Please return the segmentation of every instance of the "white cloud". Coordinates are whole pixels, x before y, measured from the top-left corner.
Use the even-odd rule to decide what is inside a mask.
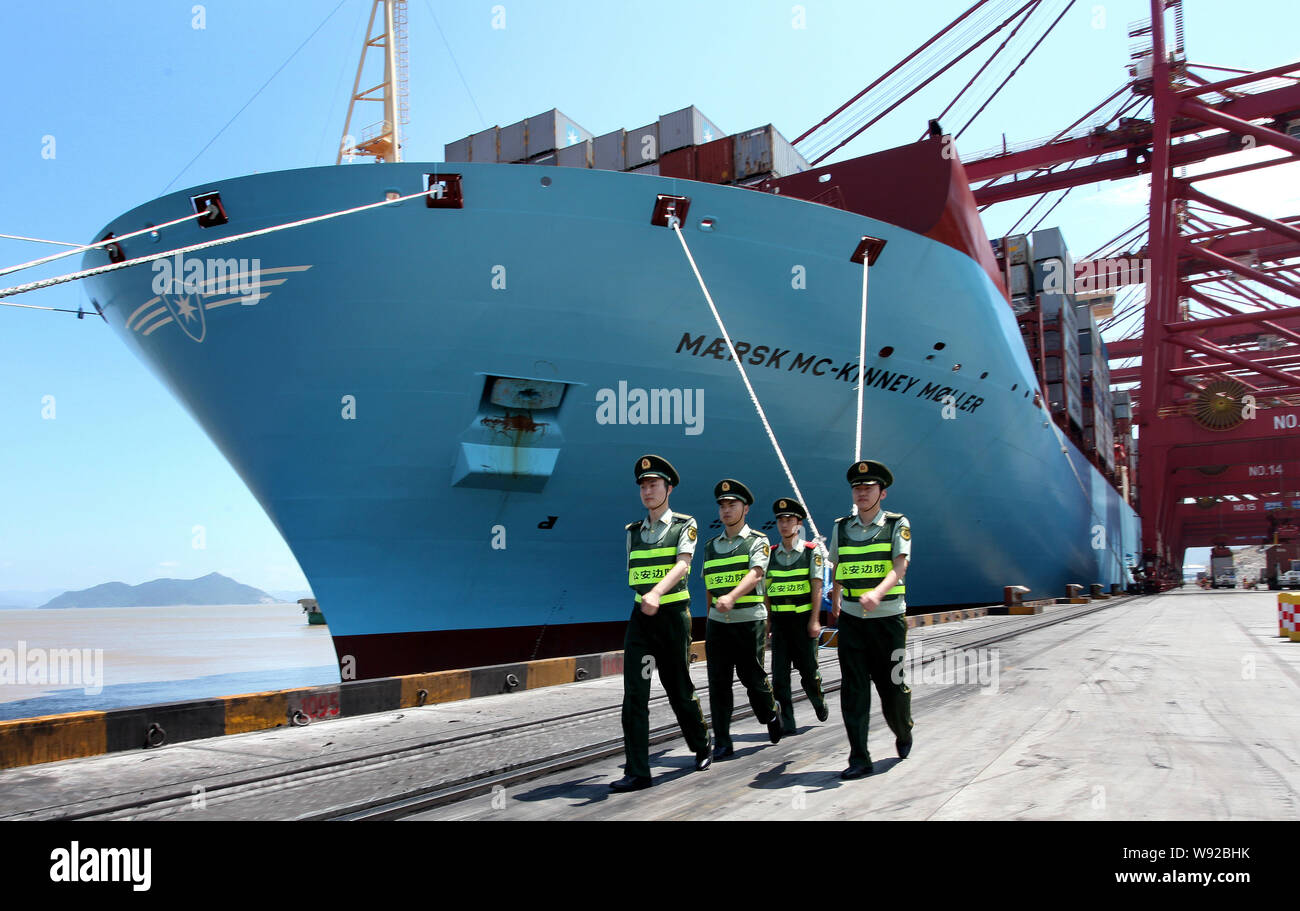
[[[1198,183],[1197,188],[1209,195],[1253,212],[1272,218],[1293,215],[1300,209],[1300,162],[1295,162]],[[1220,157],[1188,169],[1188,176],[1218,171],[1266,160],[1287,157],[1281,150],[1271,147],[1255,149]]]
[[[1150,188],[1150,178],[1145,176],[1102,184],[1097,192],[1085,197],[1090,204],[1096,204],[1129,208],[1134,207],[1145,207],[1149,204]]]

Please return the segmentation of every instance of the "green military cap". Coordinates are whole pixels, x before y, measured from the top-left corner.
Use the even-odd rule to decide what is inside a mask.
[[[717,484],[714,491],[715,499],[720,502],[728,498],[741,500],[745,505],[752,506],[754,499],[753,495],[744,484],[734,479],[724,479]]]
[[[635,478],[638,483],[644,477],[662,477],[669,486],[676,487],[679,483],[679,475],[670,462],[660,456],[652,454],[646,454],[638,459],[634,468]]]
[[[850,466],[846,474],[847,479],[851,486],[873,481],[878,482],[884,490],[893,484],[893,476],[889,469],[881,462],[870,460],[857,461]]]
[[[807,513],[803,505],[793,498],[783,498],[774,502],[773,507],[773,512],[775,516],[791,515],[801,519],[807,519]]]

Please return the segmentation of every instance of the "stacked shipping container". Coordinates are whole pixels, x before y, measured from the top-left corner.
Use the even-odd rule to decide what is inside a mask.
[[[1073,295],[1076,291],[1074,277],[1074,265],[1059,227],[1034,231],[1031,235],[1031,247],[1033,254],[1035,290]]]
[[[1112,398],[1107,353],[1091,307],[1074,297],[1074,264],[1060,229],[1053,228],[991,240],[993,254],[1010,295],[1011,305],[1050,413],[1060,426],[1118,486],[1121,479],[1117,469],[1121,465],[1129,476],[1135,468],[1131,432],[1131,406],[1127,395],[1121,404]],[[1123,433],[1116,434],[1115,419],[1124,413]]]
[[[736,177],[736,170],[734,161],[735,151],[735,137],[727,136],[699,146],[695,148],[695,179],[700,181],[721,184],[731,183]]]
[[[1036,297],[1038,307],[1042,314],[1044,366],[1043,372],[1047,380],[1047,398],[1053,413],[1065,415],[1073,435],[1081,434],[1085,425],[1078,346],[1078,332],[1074,307],[1070,295],[1043,293]]]
[[[1124,468],[1128,487],[1135,489],[1137,465],[1136,442],[1132,434],[1132,398],[1129,391],[1113,393],[1113,410],[1115,439],[1113,449],[1117,472]]]
[[[757,180],[791,175],[809,169],[808,163],[795,149],[771,124],[735,135],[734,158],[735,180]]]
[[[1113,409],[1107,354],[1090,303],[1076,303],[1079,331],[1080,362],[1085,385],[1084,392],[1085,415],[1089,426],[1085,428],[1085,441],[1089,442],[1108,472],[1113,473],[1115,468],[1114,450]]]
[[[590,167],[592,134],[555,108],[502,128],[495,126],[444,146],[444,158],[445,162],[534,163]],[[586,144],[586,151],[569,152],[562,163],[560,153],[572,147]]]
[[[1024,235],[1015,235],[996,239],[991,242],[994,256],[1005,284],[1010,292],[1012,307],[1018,317],[1028,313],[1036,308],[1032,286],[1026,288],[1026,279],[1030,274],[1028,267],[1028,238]],[[1011,291],[1013,286],[1025,290]]]
[[[596,137],[555,109],[504,128],[495,127],[445,146],[445,161],[486,161],[510,163],[528,163],[629,171],[722,184],[742,183],[746,185],[807,170],[810,165],[771,124],[729,137],[693,106],[661,116],[657,121],[631,130],[620,129]]]
[[[661,156],[672,151],[696,146],[711,142],[724,134],[697,109],[693,106],[661,116],[658,121],[659,151]]]
[[[627,165],[626,149],[627,145],[627,131],[620,129],[613,132],[598,136],[593,141],[593,167],[602,170],[625,170]]]
[[[630,170],[656,162],[659,157],[659,125],[657,121],[642,127],[626,131],[626,160],[625,169]]]

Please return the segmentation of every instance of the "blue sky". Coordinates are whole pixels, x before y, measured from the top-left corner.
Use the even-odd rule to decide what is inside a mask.
[[[7,141],[0,146],[0,232],[84,243],[112,217],[168,190],[245,173],[333,163],[370,0],[271,2],[128,0],[69,3],[5,3],[0,9]],[[792,139],[968,6],[963,2],[806,2],[657,0],[653,3],[413,0],[410,4],[410,107],[406,159],[441,160],[443,144],[492,124],[507,124],[556,106],[597,135],[694,104],[728,133],[771,122]],[[307,586],[283,540],[212,444],[158,382],[99,321],[0,306],[0,590],[81,588],[113,579],[135,584],[159,576],[192,577],[216,570],[265,589]],[[1147,15],[1146,0],[1077,3],[1039,53],[956,145],[960,154],[1052,135],[1126,80],[1129,22]],[[1290,2],[1187,0],[1189,60],[1261,69],[1294,60],[1297,17]],[[1085,253],[1140,217],[1145,183],[1133,182],[1078,189],[1053,215],[1075,253]],[[974,69],[972,63],[930,89],[838,155],[845,157],[914,140]],[[1243,180],[1230,198],[1273,214],[1294,213],[1296,178],[1279,194],[1276,176]],[[87,300],[72,283],[11,299],[16,303],[76,308]],[[0,264],[14,264],[46,255],[56,248],[0,238]],[[1013,201],[985,213],[989,236],[1004,233],[1027,206]],[[0,279],[0,286],[72,270],[75,258]],[[207,547],[194,548],[194,526],[203,526]]]

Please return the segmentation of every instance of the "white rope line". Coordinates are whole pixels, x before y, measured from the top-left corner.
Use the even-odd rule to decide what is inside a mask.
[[[144,228],[134,232],[96,242],[25,263],[0,269],[0,276],[47,263],[62,258],[115,243],[147,233],[156,232],[176,225],[189,220],[201,217],[210,213],[215,213],[215,205],[211,205],[203,211],[188,215],[163,224]]]
[[[855,436],[854,461],[856,463],[861,460],[861,450],[863,415],[864,406],[863,402],[864,386],[866,329],[867,321],[867,293],[869,266],[867,261],[869,257],[864,257],[863,265],[862,297],[858,380],[857,387],[857,416]]]
[[[798,501],[804,505],[815,541],[820,543],[822,539],[807,503],[802,494],[789,467],[761,404],[750,382],[741,360],[735,349],[729,334],[698,268],[680,228],[680,220],[670,215],[670,222],[680,241],[687,258],[735,364],[782,467]]]
[[[0,305],[19,308],[32,309],[55,312],[80,313],[84,315],[97,316],[102,315],[95,311],[74,310],[63,308],[58,308],[35,305],[22,304],[6,301],[0,303]]]
[[[78,244],[31,237],[0,233],[0,238],[27,241],[37,243],[75,247],[79,246]]]
[[[428,190],[296,221],[162,252],[69,274],[0,290],[0,298],[8,297],[145,263],[179,254],[189,253],[293,228],[307,225],[416,198],[423,197],[439,190],[435,187]]]

